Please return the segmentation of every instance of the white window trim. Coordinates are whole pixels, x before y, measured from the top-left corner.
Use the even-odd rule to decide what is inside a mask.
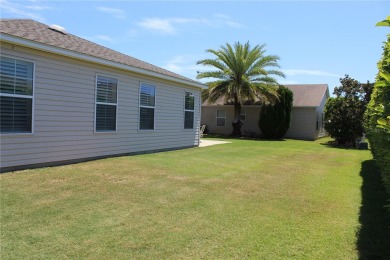
[[[187,131],[196,129],[195,125],[195,95],[194,93],[189,91],[185,91],[184,94],[184,104],[183,121],[183,130],[186,130]],[[185,112],[192,112],[194,113],[193,120],[193,127],[191,128],[185,128],[184,124],[185,122]],[[192,110],[187,109],[185,108],[186,94],[188,93],[194,97],[194,109]]]
[[[226,110],[224,109],[217,109],[216,112],[216,126],[219,127],[224,127],[226,126]],[[223,118],[225,121],[224,125],[222,126],[218,126],[218,119],[221,119],[219,118]],[[223,111],[225,112],[225,116],[223,117],[218,117],[218,110]]]
[[[139,105],[138,116],[138,131],[147,132],[152,132],[156,131],[156,116],[157,98],[157,88],[156,84],[152,83],[145,82],[141,81],[139,85],[139,96],[138,101]],[[140,113],[141,107],[146,108],[153,108],[154,110],[154,114],[153,129],[140,129],[140,120],[141,122]],[[153,86],[155,91],[154,92],[155,95],[154,106],[147,106],[141,105],[141,89],[143,84]]]
[[[0,91],[0,96],[11,97],[22,98],[26,98],[32,99],[32,108],[31,114],[32,112],[31,119],[31,132],[17,133],[13,132],[5,133],[1,133],[0,131],[0,136],[9,136],[13,135],[20,136],[25,136],[34,135],[35,131],[35,82],[36,66],[36,62],[33,60],[31,60],[10,55],[5,55],[1,54],[0,56],[16,60],[19,60],[32,63],[33,65],[32,89],[32,94],[31,96],[15,94],[5,93],[1,93]]]
[[[94,97],[95,102],[94,121],[94,134],[110,134],[117,133],[118,131],[118,107],[119,99],[118,101],[119,85],[119,79],[116,77],[110,75],[102,74],[99,73],[95,75],[95,99]],[[96,130],[97,120],[96,118],[97,114],[97,106],[98,104],[105,105],[109,105],[116,106],[116,115],[115,130],[98,131]],[[97,81],[99,76],[111,78],[113,78],[117,80],[116,100],[116,103],[112,103],[98,102],[97,99],[97,92],[98,94],[97,87]]]

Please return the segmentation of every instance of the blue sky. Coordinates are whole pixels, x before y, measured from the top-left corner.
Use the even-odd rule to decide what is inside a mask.
[[[347,74],[361,82],[374,81],[377,71],[376,64],[382,54],[382,46],[390,29],[386,27],[375,27],[375,23],[390,15],[389,1],[207,1],[114,1],[80,1],[0,0],[1,18],[30,18],[50,25],[55,24],[62,26],[70,33],[92,41],[123,53],[194,79],[197,71],[208,70],[202,66],[196,65],[196,61],[213,56],[206,53],[205,49],[217,49],[222,45],[239,41],[243,43],[249,41],[251,45],[266,44],[266,54],[279,55],[281,69],[287,77],[278,81],[283,84],[328,84],[332,94],[334,86],[339,86],[339,78]]]

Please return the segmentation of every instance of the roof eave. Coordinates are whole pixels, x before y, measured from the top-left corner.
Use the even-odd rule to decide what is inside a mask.
[[[1,36],[1,41],[10,43],[39,50],[60,55],[68,57],[86,61],[103,65],[116,68],[125,70],[136,73],[153,77],[170,81],[177,83],[199,88],[204,89],[208,88],[205,84],[185,80],[177,78],[151,71],[120,63],[115,62],[100,58],[60,48],[44,44],[34,41],[14,36],[8,34],[2,33]]]

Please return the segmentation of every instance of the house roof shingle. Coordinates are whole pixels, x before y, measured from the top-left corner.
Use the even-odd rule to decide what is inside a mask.
[[[0,19],[0,33],[9,35],[50,46],[98,58],[105,60],[156,73],[188,82],[200,85],[201,83],[148,63],[97,44],[66,32],[65,34],[51,29],[48,25],[29,19]]]
[[[328,85],[326,84],[296,84],[292,85],[283,85],[292,91],[293,93],[293,106],[296,107],[315,107],[320,105],[323,99],[324,95],[328,95]]]
[[[293,92],[293,107],[316,107],[320,105],[323,99],[324,95],[328,95],[328,84],[294,84],[292,85],[283,85]],[[227,105],[224,98],[219,98],[216,102],[212,103],[207,100],[201,104],[205,106],[210,106]]]

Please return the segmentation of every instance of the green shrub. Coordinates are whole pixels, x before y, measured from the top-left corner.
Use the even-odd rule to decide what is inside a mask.
[[[372,92],[372,84],[368,82],[363,84],[352,78],[347,75],[345,77],[340,79],[341,86],[334,89],[335,98],[329,98],[326,103],[324,110],[325,122],[325,130],[329,133],[331,137],[335,139],[339,145],[351,146],[355,146],[356,142],[363,134],[364,130],[363,123],[363,119],[366,108]]]
[[[384,181],[384,184],[390,195],[390,35],[387,35],[387,42],[385,42],[383,55],[378,64],[378,68],[379,72],[377,76],[373,94],[365,115],[365,127],[373,155],[380,170]],[[390,26],[390,16],[387,19],[377,24],[379,26]]]
[[[273,103],[262,106],[260,113],[260,116],[258,124],[264,137],[272,139],[279,139],[283,137],[286,133],[289,127],[290,127],[292,106],[293,106],[293,92],[284,86],[280,86],[277,91],[279,99]]]

